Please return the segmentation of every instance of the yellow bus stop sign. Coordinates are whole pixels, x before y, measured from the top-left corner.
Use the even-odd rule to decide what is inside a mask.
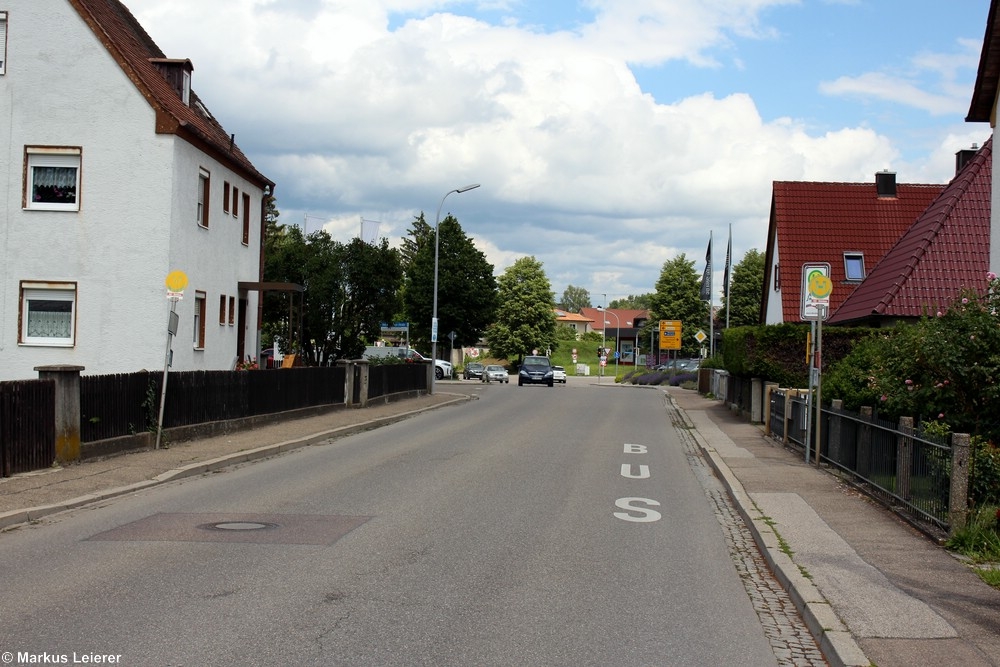
[[[188,284],[188,278],[183,271],[176,270],[169,273],[164,281],[167,288],[167,297],[178,299],[183,296],[183,292]]]

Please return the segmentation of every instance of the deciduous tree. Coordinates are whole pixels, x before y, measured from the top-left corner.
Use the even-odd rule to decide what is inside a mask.
[[[682,356],[696,356],[700,349],[700,345],[693,336],[698,330],[708,327],[709,304],[700,298],[701,275],[694,268],[695,260],[688,260],[684,253],[665,262],[656,285],[656,290],[650,300],[650,320],[643,335],[648,335],[649,327],[657,327],[660,320],[681,320],[682,345],[678,353]]]
[[[760,313],[764,276],[764,255],[756,249],[751,249],[746,253],[741,261],[734,266],[731,273],[728,297],[724,296],[722,300],[722,308],[719,314],[720,320],[725,323],[728,305],[729,326],[733,327],[757,325],[760,321]]]
[[[456,332],[455,345],[476,345],[495,316],[497,301],[497,285],[492,266],[464,232],[456,218],[449,215],[439,223],[440,240],[438,250],[438,342],[448,342],[447,335],[452,331]],[[434,228],[426,223],[422,214],[416,217],[401,250],[405,277],[403,302],[406,316],[409,320],[412,339],[421,344],[429,344],[433,311],[435,245]]]
[[[499,280],[499,307],[495,323],[486,332],[491,355],[495,357],[520,360],[534,351],[554,350],[557,346],[554,294],[540,262],[531,256],[519,259],[505,271]]]

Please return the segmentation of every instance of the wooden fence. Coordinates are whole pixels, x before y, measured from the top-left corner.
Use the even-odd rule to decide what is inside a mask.
[[[0,477],[50,467],[55,460],[55,381],[48,380],[35,380],[0,382]]]
[[[370,365],[340,364],[330,367],[302,367],[247,371],[207,371],[173,372],[168,375],[163,427],[169,428],[226,421],[328,405],[362,405],[374,399],[395,394],[428,391],[429,375],[427,364],[404,364]],[[140,371],[132,374],[80,376],[80,443],[91,443],[156,431],[161,400],[163,376],[161,372]],[[55,381],[39,379],[0,383],[0,477],[51,466],[55,458]],[[366,396],[360,397],[363,373],[369,373]]]

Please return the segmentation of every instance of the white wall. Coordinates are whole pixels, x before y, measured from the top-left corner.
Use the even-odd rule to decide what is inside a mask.
[[[767,304],[765,314],[765,324],[778,324],[783,323],[784,319],[782,303],[782,294],[780,290],[774,290],[774,284],[778,277],[778,271],[780,260],[776,238],[773,243],[773,262],[770,268],[770,281],[765,287],[767,295]]]
[[[237,282],[258,280],[261,192],[174,135],[156,135],[153,109],[68,3],[9,0],[2,7],[9,11],[7,70],[0,78],[0,183],[3,194],[0,210],[0,380],[37,377],[35,366],[54,364],[82,365],[87,375],[163,368],[169,306],[164,281],[169,272],[179,268],[189,275],[190,285],[178,307],[181,319],[174,355],[174,370],[230,368],[236,355],[237,326],[218,325],[219,294],[239,297]],[[71,146],[82,148],[80,211],[22,211],[24,145]],[[18,345],[20,281],[24,280],[77,282],[76,345],[70,348]],[[226,180],[251,195],[250,246],[242,245],[242,216],[222,218],[222,186]],[[194,217],[199,165],[212,170],[211,221],[208,231],[198,227]],[[195,288],[207,291],[205,351],[194,352],[190,347]],[[246,349],[255,354],[257,293],[248,294]]]

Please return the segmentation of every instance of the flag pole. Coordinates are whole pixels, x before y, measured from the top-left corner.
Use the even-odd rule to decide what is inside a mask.
[[[710,239],[708,249],[707,261],[709,285],[709,313],[710,335],[710,357],[714,357],[714,324],[713,301],[713,292],[712,285],[713,281],[712,270],[712,231],[710,231]]]
[[[726,300],[726,329],[728,329],[730,325],[730,282],[731,260],[731,249],[732,241],[731,222],[729,225],[729,236],[727,248],[726,263],[724,277],[724,285],[723,287]]]

